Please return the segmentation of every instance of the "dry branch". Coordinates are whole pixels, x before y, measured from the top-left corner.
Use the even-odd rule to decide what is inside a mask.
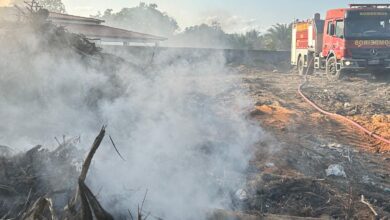
[[[86,158],[83,164],[81,173],[78,179],[84,182],[85,180],[89,169],[93,158],[103,139],[105,135],[105,126],[103,126],[98,136],[96,137],[94,142],[89,153]]]
[[[361,195],[361,201],[360,202],[368,206],[375,216],[378,216],[378,214],[373,207],[369,202],[365,200],[364,195]]]
[[[89,205],[89,203],[88,199],[85,194],[80,187],[85,185],[84,183],[93,158],[103,139],[104,139],[106,126],[103,126],[97,137],[96,137],[88,154],[85,160],[84,161],[81,172],[79,178],[79,185],[76,191],[76,193],[74,197],[71,201],[67,208],[70,212],[73,212],[73,215],[76,211],[76,207],[78,201],[81,200],[81,213],[77,213],[82,215],[82,219],[90,219],[90,216],[92,216]]]

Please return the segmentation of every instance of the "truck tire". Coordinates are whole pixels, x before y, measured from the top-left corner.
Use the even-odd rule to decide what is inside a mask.
[[[297,70],[299,75],[301,75],[301,76],[306,74],[307,71],[307,67],[304,67],[304,61],[302,56],[300,57],[299,57],[297,65]]]
[[[326,67],[326,73],[328,80],[332,81],[336,81],[340,79],[341,77],[341,71],[339,70],[337,70],[337,61],[336,57],[331,57],[327,60]]]

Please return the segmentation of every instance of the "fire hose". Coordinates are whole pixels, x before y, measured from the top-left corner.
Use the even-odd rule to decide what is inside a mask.
[[[361,125],[354,121],[346,117],[336,113],[332,113],[325,110],[321,108],[312,101],[306,96],[303,94],[302,89],[303,87],[309,83],[308,78],[307,78],[309,70],[309,67],[308,67],[304,76],[304,80],[302,84],[299,85],[298,90],[299,95],[309,104],[317,110],[322,113],[329,116],[340,120],[348,123],[352,125],[358,129],[362,131],[371,137],[376,139],[387,144],[390,144],[390,140],[387,139],[379,135],[374,132],[367,129]],[[310,65],[314,60],[313,58],[310,62]]]

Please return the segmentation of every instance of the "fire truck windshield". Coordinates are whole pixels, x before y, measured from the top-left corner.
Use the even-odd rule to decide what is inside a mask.
[[[377,39],[390,38],[390,16],[364,16],[357,18],[350,18],[345,20],[345,38],[349,39],[353,38],[354,39]]]

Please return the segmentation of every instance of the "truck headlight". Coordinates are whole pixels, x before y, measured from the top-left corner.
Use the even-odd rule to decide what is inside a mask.
[[[354,67],[359,66],[358,61],[346,60],[344,60],[343,63],[344,66],[349,67]]]

